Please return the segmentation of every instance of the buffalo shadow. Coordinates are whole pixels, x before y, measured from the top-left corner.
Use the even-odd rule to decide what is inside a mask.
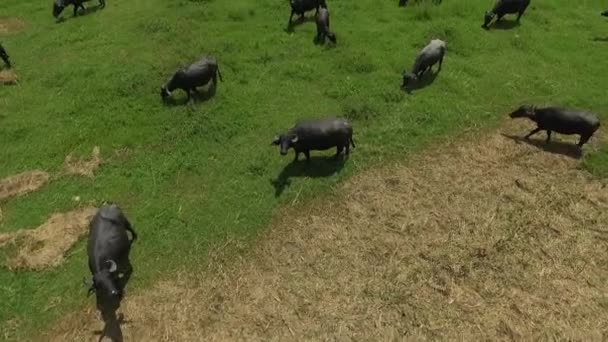
[[[99,4],[98,4],[94,6],[85,7],[85,9],[84,10],[80,10],[76,16],[72,15],[69,15],[69,19],[74,19],[78,17],[85,16],[92,14],[104,8]],[[73,14],[73,8],[72,10],[70,6],[70,9],[66,8],[62,14],[57,20],[56,18],[56,23],[60,23],[64,22],[68,20],[64,15],[68,12],[72,12]]]
[[[98,330],[93,332],[94,335],[99,335],[99,341],[103,340],[104,337],[108,337],[114,342],[123,342],[124,340],[123,333],[120,325],[128,323],[128,321],[124,320],[124,316],[121,312],[116,318],[116,313],[114,312],[111,318],[104,322],[104,326],[102,330]]]
[[[406,86],[402,88],[409,94],[417,90],[420,90],[429,86],[433,83],[438,76],[440,72],[440,70],[435,70],[437,71],[430,70],[430,71],[424,74],[420,80],[419,78],[419,80],[406,85]]]
[[[499,21],[497,21],[490,25],[488,29],[491,30],[491,29],[506,30],[510,30],[520,26],[520,21],[514,20],[505,20],[504,18]]]
[[[562,155],[575,159],[580,159],[582,156],[582,149],[575,144],[558,141],[551,140],[548,144],[545,139],[533,139],[515,135],[511,135],[502,133],[503,136],[514,141],[518,144],[522,142],[539,149],[550,153]]]
[[[311,156],[309,163],[305,159],[301,159],[298,161],[293,161],[286,165],[276,179],[271,179],[271,182],[275,189],[275,196],[279,197],[283,192],[291,183],[290,178],[297,177],[309,177],[313,178],[328,177],[341,171],[349,158],[343,154],[339,158],[324,156]]]
[[[328,48],[332,48],[336,46],[336,43],[333,43],[329,38],[325,37],[321,39],[319,39],[318,35],[315,33],[313,40],[313,44],[319,46]]]
[[[167,106],[181,106],[185,105],[189,103],[206,102],[213,98],[217,92],[217,85],[213,84],[208,84],[208,85],[201,87],[192,93],[190,99],[186,96],[177,100],[172,97],[165,99],[163,99],[163,103]],[[184,92],[183,89],[179,91]]]
[[[316,21],[315,16],[314,14],[311,16],[298,17],[295,21],[294,19],[290,24],[289,21],[287,27],[283,30],[287,33],[293,33],[295,32],[295,28],[309,22],[314,22]]]

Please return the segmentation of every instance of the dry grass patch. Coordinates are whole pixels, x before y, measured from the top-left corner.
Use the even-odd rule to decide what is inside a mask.
[[[94,172],[98,169],[102,162],[100,155],[100,150],[98,146],[94,146],[91,157],[89,160],[83,158],[79,159],[74,159],[71,153],[66,157],[64,163],[64,170],[65,174],[78,175],[89,177],[94,177]]]
[[[20,230],[15,232],[0,234],[0,248],[4,248],[16,251],[6,261],[6,265],[11,269],[22,269],[40,270],[60,265],[63,262],[65,253],[88,231],[88,224],[96,212],[96,208],[90,207],[86,207],[69,212],[53,214],[47,221],[36,229],[26,230]]]
[[[15,74],[14,69],[3,69],[5,70],[0,70],[0,84],[9,85],[14,85],[18,83],[18,77],[16,73]]]
[[[37,170],[33,171],[28,171],[0,180],[0,201],[3,201],[9,198],[29,193],[37,190],[46,184],[49,180],[50,176],[47,172]]]
[[[127,296],[122,309],[130,323],[122,327],[126,340],[162,341],[400,340],[404,338],[426,340],[519,340],[558,339],[601,340],[608,336],[608,252],[608,187],[580,169],[575,147],[557,142],[544,149],[543,144],[528,144],[495,132],[431,149],[407,162],[364,173],[348,181],[329,198],[278,211],[274,225],[246,257],[229,263],[212,257],[207,271],[196,276],[183,275],[174,281],[162,283],[135,296]],[[43,340],[64,341],[95,340],[91,332],[101,325],[90,308],[88,316],[78,313],[56,326]],[[502,131],[519,135],[526,130],[521,126],[507,126]]]
[[[17,18],[4,17],[0,17],[0,35],[6,35],[19,32],[25,28],[25,22]]]

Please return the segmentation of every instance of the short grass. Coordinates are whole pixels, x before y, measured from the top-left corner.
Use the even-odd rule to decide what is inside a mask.
[[[72,196],[79,195],[83,202],[98,204],[107,199],[121,204],[142,237],[132,252],[136,270],[129,288],[135,291],[185,268],[196,271],[208,247],[230,236],[249,238],[266,226],[274,208],[312,197],[364,168],[417,151],[428,144],[466,130],[496,126],[511,109],[524,102],[549,103],[585,108],[605,116],[608,22],[599,15],[603,5],[601,0],[569,0],[535,1],[518,26],[485,31],[480,28],[482,17],[492,0],[444,1],[440,6],[426,5],[398,8],[397,1],[359,0],[329,0],[333,30],[339,35],[337,48],[314,46],[315,23],[299,25],[292,34],[285,30],[289,12],[287,1],[153,0],[109,1],[106,9],[73,19],[69,10],[64,13],[65,21],[56,25],[50,13],[51,2],[6,0],[0,1],[0,17],[16,17],[26,22],[23,31],[1,37],[11,55],[21,83],[0,88],[0,177],[34,169],[58,171],[67,153],[88,154],[96,144],[106,162],[94,179],[72,177],[59,179],[38,192],[2,204],[1,232],[40,225],[51,213],[75,208]],[[88,305],[81,279],[87,275],[85,246],[83,242],[75,247],[64,265],[48,272],[12,272],[0,268],[0,338],[15,339],[26,337],[71,310]],[[350,160],[342,165],[317,158],[311,166],[290,165],[292,156],[283,158],[269,144],[275,134],[290,127],[296,119],[328,115],[345,115],[354,121],[356,148]],[[160,102],[159,87],[174,70],[209,52],[218,57],[224,80],[213,99],[191,105],[166,106]],[[402,70],[410,67],[417,50],[433,37],[445,38],[449,48],[443,70],[432,84],[409,95],[399,90]],[[604,150],[585,159],[588,168],[604,175],[608,174],[608,153]]]

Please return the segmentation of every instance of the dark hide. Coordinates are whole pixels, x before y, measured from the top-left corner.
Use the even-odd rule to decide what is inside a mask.
[[[271,144],[279,146],[281,155],[287,155],[290,148],[293,148],[295,152],[295,157],[294,161],[297,161],[300,153],[304,153],[308,162],[310,159],[310,150],[326,150],[335,147],[337,148],[336,158],[339,158],[343,150],[348,157],[350,150],[350,146],[355,147],[353,139],[353,129],[351,124],[346,119],[332,118],[315,120],[304,121],[297,124],[285,134],[276,137]]]

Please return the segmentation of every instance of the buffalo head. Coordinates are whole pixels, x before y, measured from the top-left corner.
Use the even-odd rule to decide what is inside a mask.
[[[280,146],[280,154],[284,156],[288,154],[288,150],[293,147],[297,143],[299,139],[297,135],[293,134],[284,134],[274,138],[272,145]]]

